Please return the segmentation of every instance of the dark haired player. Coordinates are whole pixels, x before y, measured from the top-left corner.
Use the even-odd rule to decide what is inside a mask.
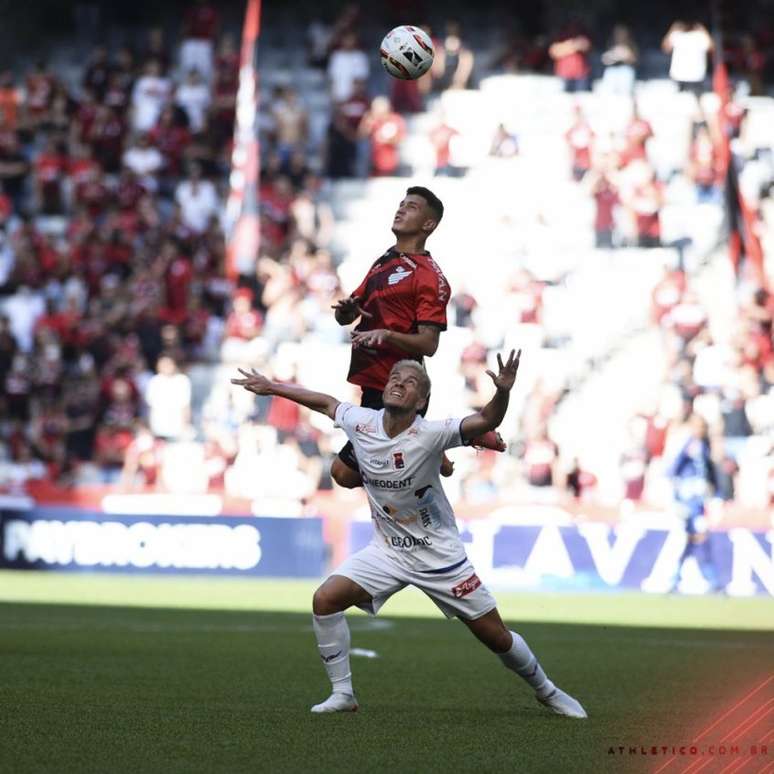
[[[408,357],[421,363],[424,356],[432,356],[438,348],[440,333],[447,328],[446,309],[450,296],[450,287],[440,268],[425,247],[425,242],[441,221],[444,211],[443,203],[432,191],[419,185],[408,188],[395,214],[391,229],[396,238],[396,244],[376,261],[353,294],[334,305],[335,316],[340,325],[349,325],[360,316],[360,321],[352,333],[352,352],[348,381],[362,388],[361,406],[378,410],[383,407],[382,394],[392,366],[398,361]],[[358,463],[349,441],[340,451],[331,468],[332,477],[341,487],[352,488],[362,485]],[[504,451],[505,445],[496,432],[473,440],[473,445]],[[444,455],[441,469],[442,475],[450,475],[454,466]]]
[[[395,593],[411,584],[426,593],[447,617],[458,617],[482,643],[499,656],[504,666],[520,675],[534,690],[537,700],[559,715],[585,719],[586,713],[579,702],[552,684],[524,639],[504,625],[490,591],[482,584],[468,558],[456,525],[455,515],[443,491],[438,471],[443,451],[494,430],[503,422],[520,359],[512,350],[505,364],[498,354],[498,373],[487,371],[497,389],[491,400],[479,411],[464,418],[428,421],[420,415],[430,395],[430,380],[422,365],[411,359],[400,360],[391,367],[382,396],[384,408],[376,410],[339,402],[336,398],[297,386],[271,382],[254,371],[231,381],[258,395],[277,395],[327,415],[346,432],[360,461],[361,473],[374,524],[372,543],[346,560],[319,587],[313,597],[313,625],[320,655],[334,690],[329,698],[311,708],[314,713],[355,711],[358,707],[353,691],[349,660],[350,632],[343,612],[355,604],[373,615]]]

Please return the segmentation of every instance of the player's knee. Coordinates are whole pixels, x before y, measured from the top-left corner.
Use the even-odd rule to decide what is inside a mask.
[[[331,597],[324,585],[318,587],[313,596],[313,611],[315,615],[328,615],[337,612]]]
[[[495,653],[502,654],[507,652],[512,648],[514,640],[513,636],[507,628],[503,627],[496,634],[493,639],[493,646],[490,647]]]

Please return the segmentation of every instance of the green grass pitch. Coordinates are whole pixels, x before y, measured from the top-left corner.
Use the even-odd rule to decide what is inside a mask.
[[[446,621],[424,596],[408,589],[390,601],[376,621],[360,614],[350,615],[353,647],[377,651],[378,658],[351,658],[360,711],[349,715],[311,716],[309,706],[329,695],[327,680],[316,652],[309,611],[312,582],[79,575],[0,571],[0,773],[88,772],[412,772],[654,772],[665,759],[639,755],[610,755],[610,747],[684,744],[744,691],[774,672],[774,602],[770,599],[686,598],[622,594],[598,595],[496,594],[505,620],[526,638],[554,681],[581,700],[591,716],[586,722],[553,716],[535,702],[530,691],[457,622]],[[755,772],[774,761],[774,750],[743,770]],[[719,758],[701,772],[719,771],[731,761]]]

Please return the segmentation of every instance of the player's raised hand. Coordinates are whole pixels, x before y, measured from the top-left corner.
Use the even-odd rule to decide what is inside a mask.
[[[356,317],[361,316],[367,318],[371,318],[372,314],[364,310],[360,305],[361,297],[357,296],[351,296],[340,300],[335,304],[330,307],[337,312],[340,312],[344,317],[353,321]]]
[[[242,386],[247,390],[258,395],[268,395],[272,394],[271,387],[271,382],[264,376],[253,369],[249,372],[239,368],[239,372],[243,375],[244,378],[237,378],[231,379],[231,384]]]
[[[517,353],[513,349],[504,365],[499,352],[497,355],[499,373],[497,374],[490,370],[485,371],[492,379],[497,389],[500,390],[510,391],[515,381],[519,365],[521,353],[521,348]]]
[[[362,348],[379,348],[384,346],[389,332],[384,329],[375,329],[369,331],[359,332],[352,331],[351,336],[352,345],[354,349]]]

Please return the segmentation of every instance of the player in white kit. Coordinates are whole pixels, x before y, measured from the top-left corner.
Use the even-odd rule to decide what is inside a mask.
[[[535,691],[536,698],[557,714],[584,719],[587,714],[578,701],[556,687],[549,679],[522,637],[506,628],[498,612],[494,598],[479,579],[467,557],[457,529],[454,513],[440,485],[440,461],[444,451],[497,428],[504,418],[521,357],[512,351],[505,364],[498,354],[499,374],[487,371],[497,389],[491,401],[478,412],[464,418],[430,421],[419,415],[430,393],[430,380],[422,365],[413,360],[400,360],[393,367],[383,393],[384,409],[376,410],[360,407],[293,385],[272,382],[256,372],[239,371],[244,376],[231,381],[257,394],[281,396],[329,416],[343,429],[354,446],[375,527],[372,543],[346,560],[318,587],[313,600],[313,624],[320,654],[334,690],[327,700],[312,707],[314,713],[353,711],[359,708],[353,692],[349,658],[350,635],[343,611],[354,605],[374,615],[391,595],[411,584],[426,593],[447,617],[458,617],[482,643],[499,656],[505,666],[520,675]]]

